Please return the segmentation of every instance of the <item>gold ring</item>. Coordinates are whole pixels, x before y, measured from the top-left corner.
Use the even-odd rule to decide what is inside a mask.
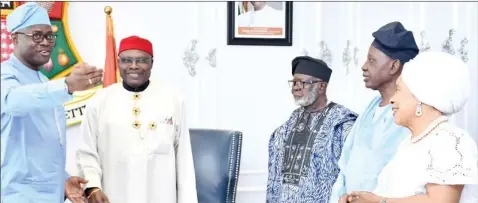
[[[88,79],[90,86],[92,83],[91,79]]]

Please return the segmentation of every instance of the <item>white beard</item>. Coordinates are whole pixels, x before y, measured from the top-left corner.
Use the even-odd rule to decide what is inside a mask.
[[[316,101],[317,101],[319,95],[317,90],[319,86],[317,84],[316,86],[312,87],[309,94],[298,99],[294,98],[295,100],[295,104],[302,107],[306,107],[311,105]]]

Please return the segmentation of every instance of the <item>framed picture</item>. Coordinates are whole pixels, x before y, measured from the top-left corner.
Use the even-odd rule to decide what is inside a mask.
[[[228,45],[250,45],[273,46],[292,46],[292,40],[293,2],[289,1],[283,2],[243,1],[245,2],[234,1],[236,2],[227,2],[228,16],[227,35],[228,33],[227,41]]]
[[[4,18],[14,10],[18,5],[17,5],[18,3],[14,1],[1,1],[0,4],[1,16],[2,20]]]

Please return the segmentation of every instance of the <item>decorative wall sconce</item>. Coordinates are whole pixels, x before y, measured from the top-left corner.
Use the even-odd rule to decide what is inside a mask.
[[[355,47],[354,50],[354,54],[353,59],[354,57],[354,63],[356,67],[358,67],[359,59],[358,58],[358,54],[359,50],[358,47]]]
[[[461,59],[466,63],[468,60],[468,52],[467,45],[468,41],[466,37],[461,41],[461,45],[459,50],[460,56],[461,54]]]
[[[455,51],[453,45],[453,36],[455,32],[455,30],[454,29],[450,29],[449,32],[449,36],[447,40],[442,44],[442,49],[443,51],[453,55],[455,54]]]
[[[345,68],[346,75],[348,75],[349,71],[349,65],[351,61],[352,57],[350,51],[351,53],[350,46],[350,40],[347,40],[346,44],[346,48],[344,49],[342,59],[343,65]]]
[[[421,31],[420,35],[421,37],[421,44],[419,50],[421,52],[425,52],[431,49],[431,47],[429,43],[426,38],[426,33],[425,31]]]
[[[193,39],[195,40],[192,40],[190,45],[188,49],[185,50],[183,58],[183,63],[186,68],[187,68],[190,75],[190,76],[194,77],[196,74],[195,66],[199,59],[199,56],[197,52],[196,53],[196,48],[197,40]]]
[[[216,48],[214,48],[210,50],[207,57],[206,58],[207,61],[208,59],[210,66],[215,67],[216,67]]]
[[[306,56],[308,56],[308,51],[305,49],[303,49],[301,53],[301,55]]]
[[[332,54],[330,50],[328,48],[325,42],[323,41],[322,40],[319,44],[320,48],[319,55],[319,59],[323,60],[325,62],[330,66],[332,61]]]

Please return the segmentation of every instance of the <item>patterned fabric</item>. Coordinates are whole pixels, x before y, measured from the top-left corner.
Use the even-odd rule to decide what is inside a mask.
[[[299,108],[294,111],[287,122],[275,130],[269,141],[269,161],[268,165],[269,171],[268,178],[266,203],[327,203],[329,198],[332,186],[339,172],[337,164],[341,154],[343,144],[349,132],[357,117],[355,113],[341,105],[337,104],[326,113],[321,126],[315,130],[315,126],[319,121],[322,112],[311,113],[311,119],[306,126],[310,132],[315,133],[312,147],[308,160],[303,159],[306,166],[306,170],[302,170],[298,177],[298,181],[285,180],[284,175],[285,169],[284,164],[284,156],[291,157],[285,153],[287,147],[290,147],[291,140],[289,137],[294,135],[293,131],[296,127],[296,123],[304,112],[305,108]],[[293,157],[296,154],[291,153]],[[300,158],[296,156],[295,159]]]

